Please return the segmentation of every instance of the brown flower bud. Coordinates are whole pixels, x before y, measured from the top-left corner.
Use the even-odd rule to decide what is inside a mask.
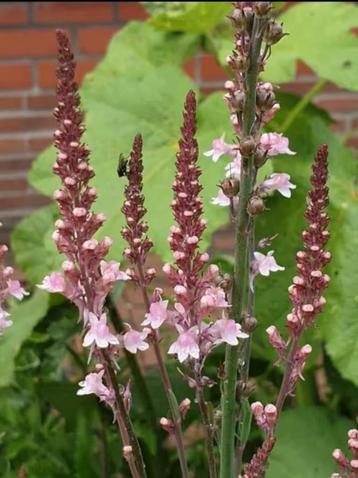
[[[266,41],[268,45],[273,45],[280,41],[282,37],[286,35],[283,31],[282,25],[275,21],[271,21],[273,22],[270,22],[265,33],[265,41]]]
[[[259,168],[263,166],[266,162],[268,158],[266,150],[259,146],[259,147],[256,148],[254,159],[254,163],[256,168]]]
[[[256,145],[255,141],[253,137],[249,136],[241,141],[240,144],[240,153],[245,157],[250,157],[253,153],[255,151]]]
[[[257,16],[260,17],[266,16],[271,10],[272,8],[272,3],[270,2],[254,2],[254,9]]]
[[[244,106],[245,96],[244,92],[242,91],[237,91],[232,98],[231,103],[234,108],[238,111],[242,111]]]
[[[250,334],[251,333],[255,330],[258,324],[258,322],[256,318],[252,316],[248,315],[247,315],[243,318],[242,323],[242,329],[246,332]]]
[[[265,203],[264,201],[260,196],[254,195],[249,200],[247,207],[247,211],[250,216],[255,216],[265,211],[266,207],[265,208]]]
[[[239,182],[237,179],[233,178],[225,178],[220,184],[220,186],[222,190],[227,197],[231,198],[237,195],[239,191]]]
[[[236,7],[233,12],[229,17],[235,27],[238,31],[242,31],[245,29],[246,23],[245,16],[242,10],[237,8]]]

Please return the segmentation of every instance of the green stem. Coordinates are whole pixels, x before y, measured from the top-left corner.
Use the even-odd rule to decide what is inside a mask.
[[[254,171],[253,157],[242,157],[242,166],[240,182],[239,211],[236,220],[236,236],[235,259],[232,298],[232,311],[234,320],[240,322],[244,308],[245,293],[247,289],[248,273],[248,236],[249,216],[247,212],[247,205],[252,192],[252,187]],[[224,392],[222,399],[222,414],[221,447],[220,478],[234,478],[235,432],[237,422],[236,397],[237,374],[239,355],[239,346],[226,346]],[[243,138],[253,134],[256,106],[256,87],[258,75],[258,66],[262,37],[259,33],[262,28],[261,22],[255,18],[251,37],[249,56],[249,63],[245,83],[245,101],[243,115]]]
[[[321,79],[307,92],[305,96],[301,98],[301,99],[289,113],[285,118],[284,122],[282,124],[279,128],[279,131],[283,133],[287,131],[296,118],[306,107],[326,84],[326,80]]]
[[[137,360],[136,355],[131,353],[124,348],[123,351],[125,355],[128,366],[133,377],[139,393],[138,394],[142,403],[142,405],[145,411],[145,419],[154,431],[158,425],[154,405],[145,380]],[[108,295],[108,299],[106,304],[111,321],[117,333],[121,333],[125,332],[125,327],[123,321],[116,308],[112,297]]]

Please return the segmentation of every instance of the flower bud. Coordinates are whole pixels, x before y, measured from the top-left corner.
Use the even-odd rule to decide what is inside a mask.
[[[242,322],[242,328],[245,332],[250,333],[252,333],[256,328],[258,324],[258,322],[256,318],[252,316],[248,315],[246,316],[245,316]]]
[[[271,11],[272,7],[272,3],[270,2],[254,2],[254,4],[253,4],[255,12],[258,17],[262,17],[267,15]]]
[[[179,405],[179,411],[184,419],[189,410],[190,409],[191,401],[189,398],[185,398]]]
[[[254,160],[255,167],[258,168],[262,167],[266,162],[268,158],[267,154],[267,150],[259,146],[258,146],[255,151]]]
[[[265,40],[269,46],[273,45],[280,41],[282,37],[286,35],[283,31],[282,25],[275,21],[271,21],[273,22],[270,22],[267,28],[265,35]]]
[[[254,195],[249,200],[247,207],[247,211],[250,216],[255,216],[265,211],[266,207],[265,208],[265,203],[264,201],[260,196]]]
[[[240,184],[238,180],[234,178],[225,178],[220,184],[220,186],[223,192],[227,197],[232,198],[238,194]]]
[[[256,145],[255,141],[253,137],[249,136],[241,141],[240,144],[240,151],[242,155],[242,156],[247,157],[251,156],[255,150],[256,146]]]

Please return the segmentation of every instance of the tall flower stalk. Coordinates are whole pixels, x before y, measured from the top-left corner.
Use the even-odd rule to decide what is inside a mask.
[[[58,204],[61,217],[56,223],[56,230],[52,236],[59,251],[66,256],[63,266],[63,273],[55,272],[45,278],[40,287],[50,292],[62,293],[78,307],[85,333],[83,343],[84,347],[90,347],[90,355],[96,362],[95,371],[87,375],[84,381],[80,383],[79,395],[94,393],[113,410],[123,446],[123,455],[134,478],[145,478],[146,474],[140,447],[129,416],[129,407],[125,388],[117,382],[116,359],[121,340],[110,331],[104,307],[106,297],[117,280],[127,280],[128,276],[119,270],[119,264],[112,261],[106,263],[105,258],[112,242],[107,236],[99,242],[93,237],[105,220],[104,214],[96,214],[90,209],[97,196],[95,189],[88,184],[94,173],[93,169],[89,164],[89,147],[80,141],[84,131],[83,118],[77,86],[74,80],[75,64],[69,40],[65,32],[58,29],[57,106],[53,112],[58,125],[54,135],[57,158],[53,168],[54,172],[61,179],[62,187],[55,192],[54,197]],[[125,344],[129,337],[125,335],[122,340]]]
[[[122,230],[122,236],[127,242],[129,247],[125,249],[124,253],[131,266],[126,272],[129,278],[139,286],[148,316],[155,310],[156,321],[161,308],[156,307],[158,300],[158,292],[154,295],[153,305],[148,293],[148,287],[157,273],[154,268],[145,269],[146,258],[153,244],[151,240],[147,237],[148,225],[143,219],[146,213],[144,203],[142,175],[143,171],[142,154],[142,137],[138,134],[134,140],[127,171],[128,184],[125,188],[125,200],[122,211],[126,219],[126,225]],[[168,372],[159,345],[160,338],[158,329],[160,325],[153,323],[149,320],[150,332],[148,337],[153,346],[158,365],[159,371],[169,407],[173,434],[175,438],[182,475],[185,478],[189,476],[185,454],[180,414],[177,410],[177,405]],[[162,314],[163,320],[167,319],[165,306]]]
[[[231,151],[236,151],[236,161],[233,165],[234,174],[229,170],[230,186],[237,181],[237,187],[231,188],[226,181],[221,185],[222,192],[229,200],[233,211],[235,226],[235,262],[232,292],[232,316],[236,322],[242,322],[245,328],[245,319],[250,319],[248,308],[248,300],[250,293],[250,265],[253,260],[249,237],[254,234],[254,217],[265,209],[260,195],[254,194],[257,169],[264,164],[270,155],[273,146],[269,141],[265,144],[260,132],[262,127],[269,121],[279,107],[275,99],[272,85],[258,82],[258,77],[263,68],[272,46],[282,37],[282,29],[272,18],[270,2],[235,2],[231,19],[235,29],[235,46],[232,54],[228,58],[228,62],[234,73],[233,81],[226,82],[227,93],[225,97],[229,107],[236,138],[238,144],[232,147]],[[241,381],[241,386],[237,388],[237,375],[239,360],[241,364],[240,376],[248,377],[247,369],[249,361],[250,347],[226,346],[224,389],[222,399],[222,422],[220,450],[221,454],[220,478],[230,478],[234,476],[235,434],[237,426],[237,416],[240,416],[246,395],[246,384]],[[238,410],[236,400],[237,392],[239,395]],[[251,332],[253,327],[249,326],[247,332]],[[237,444],[240,449],[240,436]],[[275,136],[274,143],[278,142]]]

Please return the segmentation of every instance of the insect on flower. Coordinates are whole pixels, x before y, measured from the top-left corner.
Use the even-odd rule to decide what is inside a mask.
[[[117,169],[117,173],[120,178],[127,176],[127,170],[128,160],[128,156],[126,156],[122,153],[120,153],[118,163]]]

